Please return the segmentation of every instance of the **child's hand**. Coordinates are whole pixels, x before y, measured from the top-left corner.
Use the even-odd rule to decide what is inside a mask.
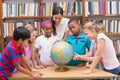
[[[47,68],[47,65],[46,64],[42,64],[41,67],[46,68]]]
[[[89,74],[93,72],[91,70],[87,70],[85,71],[81,74],[86,74],[84,75]]]
[[[38,70],[36,69],[32,69],[33,72],[38,72]]]
[[[74,55],[73,59],[76,60],[80,60],[80,56],[78,55]]]
[[[43,66],[41,66],[35,65],[35,69],[41,69],[45,67]]]
[[[40,80],[41,78],[41,74],[39,73],[34,72],[32,75],[32,77],[34,77],[36,79]]]

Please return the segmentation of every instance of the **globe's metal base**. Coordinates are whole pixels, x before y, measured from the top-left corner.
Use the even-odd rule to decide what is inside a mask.
[[[55,71],[60,72],[65,72],[69,70],[67,67],[63,66],[59,66],[59,67],[55,69]]]

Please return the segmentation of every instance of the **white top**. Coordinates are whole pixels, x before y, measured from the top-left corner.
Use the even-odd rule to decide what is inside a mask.
[[[109,70],[112,69],[116,68],[120,65],[118,60],[116,56],[115,48],[114,48],[112,40],[109,39],[105,34],[102,33],[98,34],[97,40],[98,39],[100,39],[101,38],[105,40],[104,51],[103,49],[102,59],[104,67],[104,68]]]
[[[50,56],[50,52],[53,44],[57,41],[58,41],[58,38],[57,37],[52,35],[50,38],[47,38],[43,35],[39,36],[36,40],[35,43],[34,47],[35,45],[35,48],[39,49],[38,55],[39,54],[40,55],[40,59],[43,64],[50,65],[55,65],[53,61],[51,60]]]
[[[59,26],[56,26],[56,31],[57,35],[55,36],[58,36],[59,40],[62,40],[63,37],[65,32],[68,30],[68,25],[69,19],[67,18],[62,18],[61,22],[57,25]]]
[[[96,51],[96,45],[95,40],[91,40],[91,44],[90,49],[93,53]]]

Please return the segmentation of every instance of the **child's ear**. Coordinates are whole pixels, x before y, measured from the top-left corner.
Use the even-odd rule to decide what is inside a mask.
[[[23,42],[23,40],[21,39],[19,39],[18,42],[19,43]]]
[[[96,32],[95,29],[90,30],[93,32]]]
[[[18,41],[20,42],[24,40],[20,39]]]

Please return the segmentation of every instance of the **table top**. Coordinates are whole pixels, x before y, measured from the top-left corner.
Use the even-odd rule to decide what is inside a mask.
[[[56,79],[54,78],[61,79],[78,79],[76,78],[83,79],[88,79],[92,78],[90,79],[95,78],[110,78],[117,77],[117,75],[112,74],[101,70],[95,69],[93,73],[85,75],[86,74],[82,74],[83,71],[88,69],[90,68],[82,67],[72,66],[68,66],[69,70],[70,71],[62,72],[57,72],[55,71],[56,67],[52,66],[50,66],[48,67],[43,69],[39,69],[43,75],[42,76],[43,79]],[[28,78],[26,79],[30,78],[29,79],[33,78],[31,77],[30,76],[23,73],[17,73],[8,78],[12,80],[13,79],[23,79]]]

